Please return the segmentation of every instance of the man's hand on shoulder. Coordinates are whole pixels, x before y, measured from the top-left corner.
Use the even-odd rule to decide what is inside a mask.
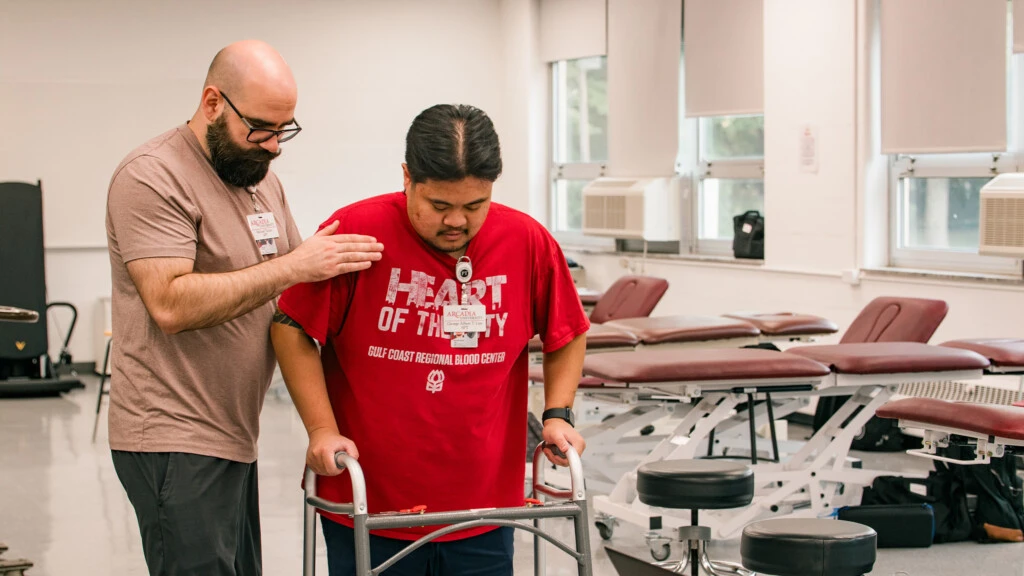
[[[293,279],[299,282],[316,282],[332,278],[338,275],[367,269],[382,257],[383,245],[370,236],[351,234],[334,234],[339,226],[339,221],[334,221],[306,240],[293,251],[284,257],[288,263]]]

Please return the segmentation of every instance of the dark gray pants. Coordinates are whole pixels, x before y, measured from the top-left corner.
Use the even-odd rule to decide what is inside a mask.
[[[145,557],[151,576],[213,575],[218,576],[259,576],[261,572],[261,550],[256,463],[247,464],[187,453],[145,453],[112,451],[114,468],[135,510],[139,524]]]

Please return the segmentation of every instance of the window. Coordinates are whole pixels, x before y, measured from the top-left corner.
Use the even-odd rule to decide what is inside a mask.
[[[980,191],[995,173],[1018,170],[1018,161],[1011,155],[963,155],[925,155],[918,157],[898,156],[891,161],[892,215],[890,265],[907,268],[1017,275],[1021,274],[1020,261],[1010,258],[983,256],[978,254],[980,222]]]
[[[679,57],[680,71],[680,136],[676,172],[693,178],[685,184],[693,191],[680,213],[685,236],[682,242],[645,243],[641,241],[621,240],[615,243],[618,250],[670,253],[689,252],[732,255],[733,218],[751,210],[764,211],[763,161],[764,153],[764,115],[736,115],[686,119],[685,113],[685,61],[681,44]],[[604,166],[608,159],[607,58],[600,56],[552,62],[552,152],[550,176],[550,229],[560,241],[612,246],[609,239],[583,237],[583,189],[594,179],[604,175]]]
[[[601,175],[608,155],[606,58],[601,56],[555,62],[552,66],[553,106],[553,151],[551,175],[551,229],[562,238],[570,238],[578,241],[582,240],[582,191],[586,184]]]
[[[755,116],[734,116],[702,118],[702,149],[703,157],[708,160],[749,158],[750,159],[761,159],[764,155],[764,129],[763,115]]]
[[[582,190],[590,180],[580,179],[556,178],[553,182],[553,199],[554,231],[580,231],[582,227]]]
[[[732,116],[700,118],[698,131],[699,167],[699,191],[696,197],[695,221],[693,228],[696,233],[695,250],[700,253],[730,255],[733,235],[733,218],[750,210],[764,213],[763,157],[764,153],[764,124],[762,115],[751,116]]]
[[[1010,275],[1020,276],[1022,272],[1021,261],[1011,258],[978,255],[980,224],[980,189],[996,174],[1024,170],[1024,108],[1019,101],[1024,77],[1024,56],[1012,54],[1012,31],[1008,35],[1007,130],[1009,150],[986,153],[891,155],[889,161],[890,230],[889,265],[902,268]]]
[[[733,234],[733,217],[743,214],[749,210],[755,210],[763,214],[763,179],[741,179],[705,178],[701,184],[699,203],[700,207],[698,227],[698,238],[706,240],[719,240],[732,242]]]
[[[978,245],[979,224],[980,190],[988,182],[989,178],[922,178],[906,177],[900,179],[899,188],[902,218],[900,223],[899,240],[901,246],[912,249],[932,249],[967,252],[975,250]]]

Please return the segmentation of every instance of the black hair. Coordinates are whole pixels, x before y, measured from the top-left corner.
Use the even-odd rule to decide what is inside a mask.
[[[405,160],[413,183],[421,183],[427,180],[456,181],[471,177],[494,182],[502,172],[502,163],[498,136],[491,120],[484,111],[472,106],[441,104],[425,109],[414,120],[407,133]]]

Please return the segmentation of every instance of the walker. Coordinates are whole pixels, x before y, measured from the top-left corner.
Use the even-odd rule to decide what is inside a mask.
[[[562,491],[544,483],[543,446],[543,442],[535,449],[533,457],[533,499],[528,500],[520,507],[428,513],[418,512],[368,514],[365,479],[358,461],[342,451],[334,455],[338,467],[349,471],[353,493],[353,503],[330,502],[316,495],[316,474],[306,468],[304,487],[304,531],[303,576],[315,576],[316,510],[353,517],[357,576],[377,576],[413,551],[439,537],[464,529],[482,526],[504,526],[525,530],[534,534],[535,575],[544,576],[545,570],[543,538],[576,560],[579,576],[592,576],[592,569],[586,498],[580,457],[571,446],[566,456],[569,462],[571,489]],[[370,567],[370,530],[403,528],[432,525],[449,525],[415,541],[377,567]],[[574,549],[541,529],[541,521],[547,518],[569,518],[573,520],[576,544]],[[563,502],[543,503],[543,495]],[[533,520],[533,525],[527,524],[522,520]]]

